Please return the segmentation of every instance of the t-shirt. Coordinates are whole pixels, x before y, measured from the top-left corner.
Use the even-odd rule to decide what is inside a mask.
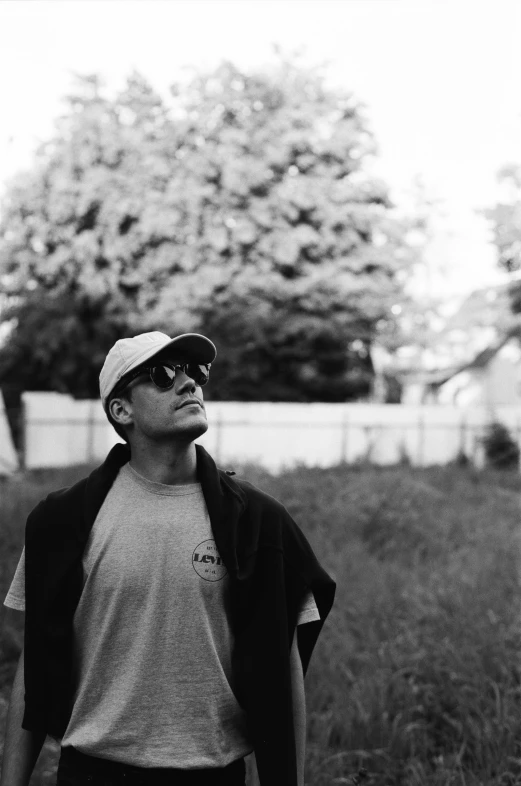
[[[148,481],[126,463],[121,469],[96,517],[83,554],[83,590],[73,618],[74,640],[73,664],[74,700],[71,717],[60,745],[71,745],[89,755],[142,767],[196,768],[223,767],[254,750],[247,733],[246,716],[235,698],[231,662],[233,636],[231,627],[230,580],[215,543],[200,483],[175,486]],[[4,605],[25,610],[24,549]],[[304,598],[297,624],[320,619],[312,593]]]

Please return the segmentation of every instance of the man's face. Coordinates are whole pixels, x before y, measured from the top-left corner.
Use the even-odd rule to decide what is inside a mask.
[[[152,381],[148,372],[131,381],[127,389],[131,392],[131,400],[125,404],[132,414],[132,426],[127,431],[131,437],[139,434],[153,441],[175,441],[191,442],[207,431],[208,425],[204,406],[202,389],[180,369],[176,369],[175,381],[172,387],[166,390],[159,389]],[[190,359],[167,349],[154,357],[144,365],[149,366],[166,362],[172,365],[186,362]]]

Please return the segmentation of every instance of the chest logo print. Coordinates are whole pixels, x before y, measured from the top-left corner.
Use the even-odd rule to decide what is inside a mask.
[[[217,550],[215,540],[210,539],[202,542],[195,548],[192,557],[192,564],[197,574],[206,581],[219,581],[227,574],[227,570]]]

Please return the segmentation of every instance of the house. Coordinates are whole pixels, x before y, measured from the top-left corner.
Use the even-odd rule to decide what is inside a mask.
[[[521,406],[521,335],[517,332],[508,334],[474,356],[471,360],[452,369],[419,373],[408,377],[403,403],[446,404],[465,407],[472,406],[482,406],[492,410],[498,406]]]
[[[421,367],[402,368],[400,374],[403,388],[402,403],[419,404],[435,403],[462,406],[480,406],[521,405],[521,321],[518,315],[512,314],[509,301],[508,286],[502,286],[478,290],[469,295],[456,312],[447,319],[424,356],[425,360]]]

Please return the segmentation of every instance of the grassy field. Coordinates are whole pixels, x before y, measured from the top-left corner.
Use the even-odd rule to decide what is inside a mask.
[[[299,468],[274,477],[256,467],[246,467],[239,473],[283,501],[302,528],[325,567],[338,581],[336,602],[315,651],[306,680],[308,723],[306,782],[309,786],[357,783],[356,774],[363,767],[367,773],[362,783],[377,786],[479,786],[508,786],[521,783],[521,637],[519,551],[521,477],[517,473],[480,471],[458,466],[425,469],[338,466],[327,470]],[[1,482],[0,497],[1,592],[5,596],[23,544],[25,515],[48,490],[66,485],[83,474],[86,468],[72,468],[66,472],[49,472]],[[0,710],[3,736],[6,706],[23,631],[3,626],[0,680]],[[58,751],[56,744],[48,740],[32,779],[32,786],[49,786],[54,782]]]

